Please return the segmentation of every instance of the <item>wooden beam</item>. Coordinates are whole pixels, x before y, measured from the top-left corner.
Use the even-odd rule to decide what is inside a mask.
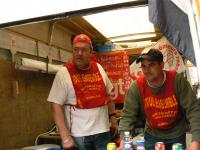
[[[200,20],[200,1],[199,0],[195,0],[195,3],[197,11],[199,22]]]
[[[128,54],[129,56],[134,55],[140,55],[142,51],[143,51],[145,47],[140,47],[142,48],[135,48],[125,49],[128,50]]]

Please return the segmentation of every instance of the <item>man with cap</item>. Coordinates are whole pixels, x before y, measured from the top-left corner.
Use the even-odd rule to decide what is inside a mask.
[[[109,95],[113,87],[104,70],[101,65],[97,63],[90,60],[90,56],[93,49],[91,40],[86,34],[80,34],[74,37],[73,44],[73,58],[71,62],[66,63],[64,67],[58,71],[55,77],[48,99],[48,101],[52,103],[54,118],[55,122],[57,126],[61,137],[62,143],[62,147],[65,149],[88,150],[105,150],[107,145],[110,141],[110,127],[114,128],[116,132],[118,127],[116,118],[115,117],[115,111],[114,102],[109,100]],[[64,107],[64,113],[62,112]]]
[[[154,150],[154,146],[156,142],[164,142],[166,150],[172,150],[172,145],[175,143],[181,143],[184,150],[186,147],[186,117],[190,124],[192,136],[192,142],[190,147],[188,147],[188,150],[200,150],[200,103],[197,99],[190,85],[183,75],[175,72],[176,71],[167,71],[163,70],[164,66],[163,58],[163,54],[159,50],[155,49],[151,49],[146,53],[141,54],[136,61],[136,63],[141,63],[141,67],[143,75],[135,80],[127,93],[126,98],[124,103],[123,114],[119,124],[120,136],[123,137],[123,131],[134,131],[134,126],[137,121],[137,117],[139,112],[143,112],[142,113],[146,119],[145,130],[144,128],[145,150]],[[122,141],[119,150],[124,146]]]

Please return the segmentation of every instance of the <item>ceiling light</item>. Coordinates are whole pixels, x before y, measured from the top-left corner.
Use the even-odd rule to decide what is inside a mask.
[[[150,34],[142,34],[131,36],[124,37],[120,38],[108,39],[111,40],[113,42],[119,42],[127,41],[131,40],[129,41],[134,40],[140,39],[151,38],[156,37],[156,34],[154,33]]]
[[[84,16],[84,20],[85,19],[107,38],[115,37],[121,35],[136,34],[150,32],[155,32],[153,24],[149,21],[148,6],[144,6],[142,7],[138,7],[123,9],[108,11],[100,13]]]

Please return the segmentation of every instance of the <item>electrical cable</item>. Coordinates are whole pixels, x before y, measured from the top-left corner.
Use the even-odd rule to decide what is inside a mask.
[[[36,137],[35,144],[36,147],[38,144],[38,140],[41,135],[45,135],[50,133],[55,130],[56,130],[56,125],[54,125],[52,129],[50,131],[40,134]]]

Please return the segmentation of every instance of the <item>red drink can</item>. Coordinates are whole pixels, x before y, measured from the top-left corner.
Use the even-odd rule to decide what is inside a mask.
[[[163,142],[156,142],[155,145],[155,150],[165,150],[165,146]]]

